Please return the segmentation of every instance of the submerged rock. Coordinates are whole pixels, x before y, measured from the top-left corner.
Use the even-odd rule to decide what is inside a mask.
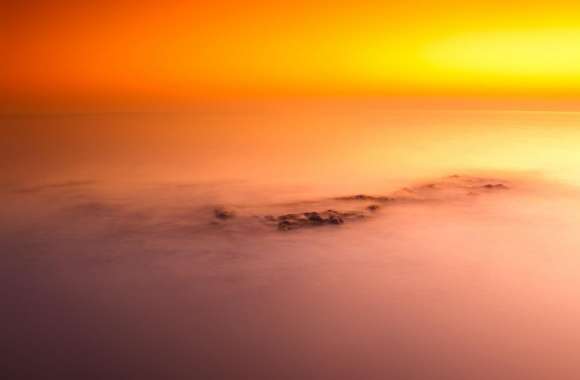
[[[504,190],[509,188],[505,185],[501,183],[489,183],[491,184],[486,184],[482,186],[482,188],[490,190],[494,190],[498,189],[499,190]]]
[[[301,214],[287,214],[276,217],[278,221],[277,226],[279,230],[284,231],[307,227],[312,227],[328,225],[339,225],[344,223],[344,219],[350,217],[355,214],[341,213],[334,210],[329,210],[321,212],[312,211]]]
[[[226,209],[223,207],[218,207],[214,209],[214,216],[218,219],[224,220],[233,218],[235,215],[234,211]]]
[[[358,194],[356,195],[346,196],[334,198],[337,200],[348,201],[367,201],[386,202],[393,201],[396,199],[395,198],[388,196],[375,196],[363,194]]]
[[[330,215],[328,219],[328,223],[333,224],[343,224],[344,222],[343,218],[339,215]]]
[[[309,222],[313,224],[321,224],[325,222],[325,221],[319,213],[315,212],[308,212],[304,214]]]
[[[287,220],[283,220],[278,223],[278,229],[282,231],[286,231],[292,229],[294,224]]]

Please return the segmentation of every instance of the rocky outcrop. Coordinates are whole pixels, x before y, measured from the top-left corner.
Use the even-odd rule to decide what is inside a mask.
[[[396,199],[394,197],[388,196],[375,196],[363,194],[358,194],[356,195],[347,196],[339,197],[335,198],[335,200],[344,201],[363,201],[384,202],[388,202],[393,201]]]
[[[327,210],[320,212],[312,211],[308,212],[282,215],[275,218],[278,230],[285,231],[307,227],[311,227],[337,225],[341,225],[347,220],[351,220],[357,218],[364,218],[365,214],[358,212],[341,212],[334,210]],[[271,221],[270,217],[267,219]]]
[[[400,202],[433,201],[454,199],[460,196],[471,196],[488,193],[492,191],[509,189],[508,185],[501,181],[471,176],[464,176],[455,174],[436,181],[403,188],[388,195],[377,195],[359,194],[337,197],[331,200],[342,202],[351,202],[361,203],[359,210],[351,211],[344,211],[328,210],[324,212],[308,212],[282,215],[278,217],[272,217],[271,222],[277,222],[278,229],[284,231],[307,227],[334,225],[339,225],[350,220],[364,218],[375,214],[386,206]]]
[[[463,196],[475,196],[510,189],[504,181],[493,179],[470,176],[452,175],[433,182],[424,183],[402,188],[387,195],[378,195],[358,194],[305,202],[304,201],[282,205],[286,209],[290,208],[294,210],[307,206],[334,207],[325,211],[308,211],[293,213],[287,213],[279,215],[254,215],[258,220],[267,225],[275,227],[281,231],[286,231],[304,228],[327,226],[338,226],[350,221],[358,220],[380,214],[384,209],[396,204],[403,203],[426,201],[443,201],[457,199]],[[234,211],[221,206],[214,209],[215,218],[224,221],[234,218],[236,215]],[[344,206],[348,210],[341,210]]]

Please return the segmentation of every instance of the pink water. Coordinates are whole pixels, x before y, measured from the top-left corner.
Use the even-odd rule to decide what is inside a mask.
[[[437,115],[429,119],[439,125],[427,128],[429,117],[363,114],[366,127],[355,126],[356,115],[342,116],[343,129],[301,127],[291,133],[273,121],[282,120],[254,116],[248,133],[239,133],[248,119],[218,117],[212,129],[181,115],[179,127],[171,129],[176,117],[157,117],[141,128],[134,116],[56,120],[11,120],[5,124],[0,229],[2,355],[9,378],[162,379],[577,379],[580,374],[580,303],[580,199],[574,171],[575,115]],[[510,183],[510,190],[474,196],[447,194],[429,201],[392,204],[360,222],[282,232],[252,217],[293,208],[309,210],[324,198],[357,193],[389,194],[397,189],[458,172],[500,178]],[[211,209],[218,204],[236,209],[237,218],[216,222]],[[412,131],[400,126],[406,120]]]

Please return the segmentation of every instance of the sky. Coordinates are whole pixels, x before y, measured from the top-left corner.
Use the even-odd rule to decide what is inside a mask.
[[[328,2],[316,0],[275,1],[247,0],[190,1],[110,0],[87,2],[56,0],[2,0],[0,18],[1,70],[0,83],[2,110],[61,108],[66,110],[89,105],[107,107],[176,105],[209,100],[286,97],[431,97],[504,99],[509,98],[572,100],[580,95],[580,27],[577,21],[580,4],[572,1],[427,0],[410,2],[350,0]]]

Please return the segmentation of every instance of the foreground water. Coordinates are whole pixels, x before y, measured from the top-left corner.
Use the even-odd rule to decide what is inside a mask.
[[[572,168],[575,116],[489,116],[448,114],[431,119],[457,124],[451,131],[440,126],[430,130],[409,115],[402,119],[424,133],[399,132],[393,122],[382,129],[347,128],[325,141],[326,132],[314,131],[311,140],[304,140],[305,130],[289,141],[255,125],[242,136],[196,128],[144,127],[142,136],[124,120],[122,129],[100,134],[86,124],[99,125],[103,120],[48,121],[40,134],[42,120],[11,120],[13,129],[5,129],[6,169],[1,191],[0,236],[2,286],[2,355],[10,378],[158,379],[163,378],[230,379],[577,379],[579,374],[580,262],[580,197]],[[419,194],[410,201],[390,203],[354,222],[281,231],[260,218],[292,212],[356,209],[367,205],[339,203],[333,198],[361,193],[380,195],[398,194],[404,186]],[[457,173],[507,184],[505,191],[471,190],[467,192],[448,191],[442,176]],[[472,128],[465,120],[476,120],[490,129],[471,129],[472,139],[457,141],[457,125]],[[235,218],[223,220],[214,216],[216,206],[235,210]],[[544,158],[520,156],[525,151],[543,152]],[[334,170],[314,173],[308,165]],[[361,159],[364,143],[371,153]],[[558,130],[544,129],[552,121]],[[505,134],[506,140],[488,138]],[[519,153],[510,159],[508,149]],[[432,141],[421,136],[440,136]]]

